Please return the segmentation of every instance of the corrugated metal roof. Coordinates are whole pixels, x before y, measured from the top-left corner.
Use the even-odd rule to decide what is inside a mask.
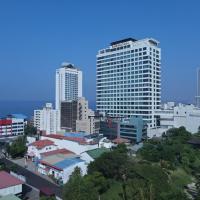
[[[96,149],[95,149],[87,151],[88,154],[94,159],[98,158],[99,157],[104,153],[109,151],[109,149],[103,148],[98,148]]]
[[[69,159],[66,159],[62,161],[55,164],[53,165],[59,168],[64,169],[68,167],[76,164],[81,162],[85,162],[81,159],[79,158],[73,158]]]
[[[17,178],[4,171],[0,171],[0,189],[9,187],[17,185],[23,184],[23,182]]]

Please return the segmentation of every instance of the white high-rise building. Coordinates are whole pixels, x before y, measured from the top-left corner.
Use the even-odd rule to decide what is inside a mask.
[[[48,134],[54,133],[55,134],[58,130],[59,132],[60,126],[60,117],[59,110],[54,110],[51,103],[46,103],[45,107],[43,109],[39,110],[34,110],[34,126],[37,127],[38,130],[43,131],[45,131],[47,135]]]
[[[200,107],[200,70],[198,67],[197,72],[197,92],[196,101],[196,105],[199,109]]]
[[[140,40],[136,40],[131,38],[128,38],[123,40],[112,42],[108,48],[100,50],[97,55],[97,88],[96,105],[98,111],[103,112],[111,116],[125,117],[129,118],[132,116],[142,116],[144,120],[148,123],[149,127],[156,127],[156,118],[154,112],[160,109],[161,97],[161,49],[158,47],[159,43],[157,40],[150,38]]]
[[[82,72],[73,65],[69,63],[62,63],[61,68],[57,69],[56,72],[56,109],[60,110],[60,105],[62,101],[67,101],[76,100],[79,98],[77,97],[82,97]]]

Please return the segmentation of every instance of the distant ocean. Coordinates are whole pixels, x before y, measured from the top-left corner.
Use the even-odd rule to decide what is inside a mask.
[[[44,106],[46,102],[50,102],[54,104],[54,102],[52,101],[0,101],[0,117],[4,117],[5,115],[12,114],[20,113],[26,115],[29,119],[32,116],[35,109],[40,109]],[[94,110],[95,110],[96,107],[95,102],[90,102],[89,105],[90,108]]]

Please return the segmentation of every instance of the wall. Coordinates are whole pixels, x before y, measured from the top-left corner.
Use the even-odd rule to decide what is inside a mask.
[[[18,185],[9,187],[1,189],[0,190],[0,196],[5,196],[11,194],[18,194],[22,192],[22,184],[20,184]]]

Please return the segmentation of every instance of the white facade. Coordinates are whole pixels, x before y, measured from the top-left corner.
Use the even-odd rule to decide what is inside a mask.
[[[173,106],[172,102],[171,104],[167,103],[168,104],[164,104],[163,109],[159,111],[158,111],[154,113],[158,116],[158,119],[160,123],[159,127],[153,129],[149,129],[148,131],[148,135],[149,137],[158,136],[162,136],[162,133],[166,132],[168,129],[173,128],[178,128],[182,126],[183,126],[187,129],[186,130],[192,133],[197,133],[200,126],[200,108],[195,107],[194,105],[190,105],[178,104],[177,106]]]
[[[87,164],[84,162],[81,162],[77,163],[68,167],[67,167],[62,170],[58,170],[53,167],[49,166],[47,167],[43,164],[40,163],[38,166],[38,172],[45,175],[53,175],[55,179],[60,179],[62,180],[64,184],[69,180],[70,176],[73,172],[76,167],[79,167],[81,169],[82,175],[85,175],[87,172]]]
[[[3,119],[0,119],[0,137],[16,136],[20,135],[24,135],[24,126],[25,126],[27,122],[23,119],[25,118],[16,118],[11,115],[12,116],[9,116]]]
[[[79,71],[81,70],[75,68],[74,65],[67,63],[63,63],[61,67],[62,68],[57,69],[56,72],[56,109],[60,110],[60,103],[63,101],[77,100],[79,98],[77,97],[82,97],[82,71]]]
[[[83,152],[94,149],[98,148],[98,144],[82,144],[78,142],[64,139],[59,139],[53,138],[46,136],[42,136],[41,139],[44,140],[42,139],[47,139],[53,141],[55,145],[57,145],[59,149],[65,148],[63,149],[68,149],[78,155],[79,155]]]
[[[22,193],[22,184],[18,184],[20,185],[16,185],[0,189],[0,196],[5,196],[11,194],[15,194],[13,195],[17,194]]]
[[[156,121],[154,112],[160,109],[161,97],[161,50],[158,46],[159,42],[151,38],[140,40],[136,40],[129,38],[124,40],[113,42],[108,48],[100,50],[97,55],[97,106],[97,111],[104,112],[111,116],[131,117],[132,116],[142,116],[145,121],[149,124],[149,127],[156,127]]]
[[[41,159],[41,154],[44,153],[49,152],[55,150],[56,150],[59,148],[55,145],[48,145],[41,148],[37,148],[35,145],[31,145],[31,144],[28,146],[27,155],[33,157],[38,157],[36,158]]]
[[[41,131],[45,131],[47,133],[45,134],[55,133],[60,130],[60,115],[59,110],[54,110],[51,103],[46,103],[46,106],[41,110],[34,110],[34,126],[38,128],[37,129]]]

